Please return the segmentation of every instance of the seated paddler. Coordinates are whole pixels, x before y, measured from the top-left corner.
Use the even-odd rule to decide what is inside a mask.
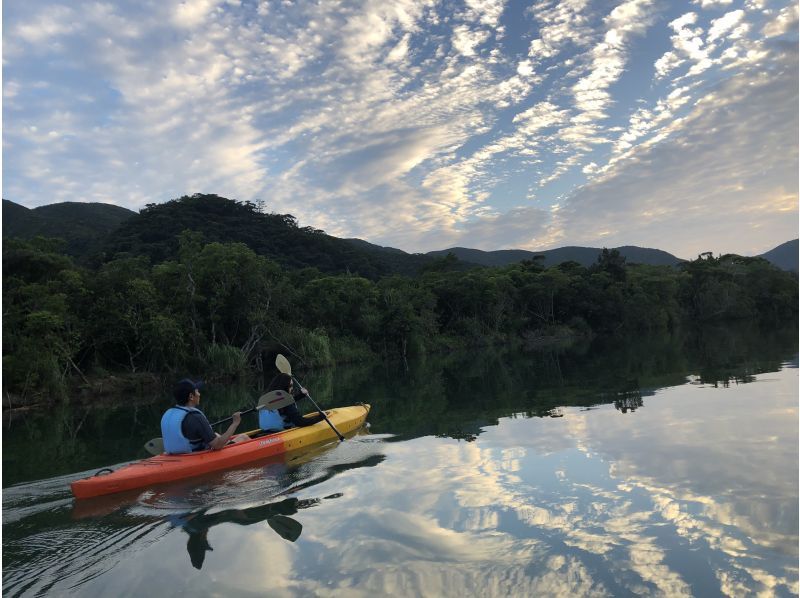
[[[296,427],[304,427],[312,425],[324,419],[323,415],[318,413],[304,417],[295,403],[277,410],[269,410],[263,409],[259,411],[259,425],[262,430],[275,432]],[[295,402],[307,397],[307,391],[301,387],[295,394],[292,376],[285,373],[279,373],[269,384],[267,391],[283,390],[293,395]]]
[[[161,428],[165,452],[169,454],[180,454],[209,449],[218,450],[225,446],[234,434],[241,420],[241,412],[232,413],[232,422],[226,431],[221,435],[214,432],[208,419],[198,407],[200,403],[200,388],[203,384],[189,379],[182,379],[173,388],[175,404],[166,411],[162,417]]]

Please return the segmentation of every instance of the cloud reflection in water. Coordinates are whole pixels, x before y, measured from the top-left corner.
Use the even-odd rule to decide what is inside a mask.
[[[429,437],[384,445],[386,459],[376,471],[355,470],[336,478],[348,495],[334,513],[318,509],[303,524],[318,532],[298,556],[307,575],[309,558],[325,572],[325,586],[312,588],[318,595],[346,590],[354,595],[382,594],[403,595],[615,595],[626,594],[679,596],[717,594],[797,594],[797,369],[757,376],[757,383],[723,389],[690,385],[660,390],[633,413],[624,414],[607,405],[592,410],[564,409],[564,418],[504,418],[471,443]],[[310,590],[308,577],[297,583]]]

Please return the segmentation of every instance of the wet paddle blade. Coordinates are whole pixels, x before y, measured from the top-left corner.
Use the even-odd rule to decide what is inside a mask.
[[[302,531],[302,524],[295,520],[289,517],[281,515],[276,515],[267,519],[267,522],[270,527],[283,538],[291,542],[296,542]]]
[[[145,450],[150,454],[154,456],[161,455],[164,451],[164,446],[162,438],[153,438],[144,445]]]
[[[288,406],[295,402],[294,397],[288,392],[280,390],[276,390],[265,394],[260,397],[257,409],[276,410]]]
[[[275,361],[275,364],[278,370],[282,373],[291,375],[292,374],[290,362],[281,354],[278,354]]]

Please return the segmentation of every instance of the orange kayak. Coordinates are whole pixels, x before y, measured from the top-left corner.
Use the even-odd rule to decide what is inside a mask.
[[[131,490],[199,475],[236,466],[277,455],[335,438],[335,433],[324,420],[311,426],[291,429],[229,445],[218,451],[207,450],[188,454],[174,455],[163,454],[126,465],[108,474],[99,474],[70,483],[72,492],[77,499],[87,498]],[[370,404],[331,409],[325,412],[332,424],[343,434],[354,431],[363,425],[370,410]]]

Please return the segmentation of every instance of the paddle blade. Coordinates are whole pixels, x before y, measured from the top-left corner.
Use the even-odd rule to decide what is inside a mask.
[[[260,397],[257,409],[276,410],[290,405],[295,402],[293,396],[288,392],[280,390],[276,390],[265,394]]]
[[[267,524],[283,538],[291,542],[296,542],[302,531],[302,524],[295,520],[289,517],[281,515],[276,515],[267,519]]]
[[[163,438],[153,438],[144,445],[145,450],[150,454],[156,456],[162,454],[164,450]]]
[[[278,354],[275,361],[275,365],[280,372],[291,375],[292,371],[291,370],[291,366],[289,362],[282,354]]]

